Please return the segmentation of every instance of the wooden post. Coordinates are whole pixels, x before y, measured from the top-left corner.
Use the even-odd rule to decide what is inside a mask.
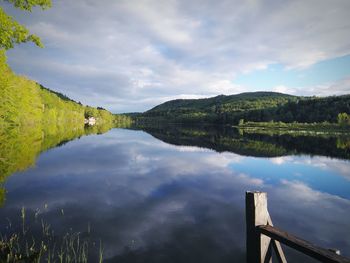
[[[340,251],[335,249],[326,249],[318,247],[306,241],[277,228],[273,227],[272,221],[269,215],[267,207],[267,194],[263,192],[246,192],[246,254],[247,263],[272,263],[272,251],[274,249],[278,263],[288,263],[283,252],[280,242],[313,258],[326,263],[350,263],[350,259],[340,256]]]
[[[267,194],[264,192],[246,192],[246,248],[247,256],[246,254],[247,263],[259,263],[272,262],[271,257],[271,239],[265,235],[261,235],[259,231],[257,231],[257,226],[262,225],[268,225],[269,215],[267,208]]]

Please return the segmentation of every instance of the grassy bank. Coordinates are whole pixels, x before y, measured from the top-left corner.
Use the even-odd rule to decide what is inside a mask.
[[[320,123],[299,123],[295,122],[291,123],[277,122],[245,122],[241,121],[237,127],[244,130],[248,131],[250,130],[255,132],[260,130],[260,131],[289,133],[290,132],[309,132],[330,133],[350,133],[350,125],[344,124],[324,122]]]

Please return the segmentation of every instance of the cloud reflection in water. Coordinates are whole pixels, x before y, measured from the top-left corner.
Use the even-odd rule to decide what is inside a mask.
[[[268,180],[259,174],[259,169],[262,174],[274,171],[274,166],[279,167],[278,171],[290,169],[291,161],[296,166],[301,164],[321,173],[325,167],[318,166],[317,162],[325,163],[332,171],[327,177],[330,181],[343,173],[338,168],[339,161],[335,159],[301,156],[282,159],[270,159],[245,157],[229,152],[218,153],[211,150],[194,147],[175,146],[164,143],[143,132],[115,129],[104,135],[85,137],[68,143],[62,147],[51,150],[41,155],[35,167],[10,177],[5,186],[8,192],[6,204],[0,211],[1,218],[16,217],[22,206],[33,210],[48,204],[48,210],[45,215],[55,229],[72,228],[77,231],[86,231],[87,223],[91,223],[92,235],[103,240],[107,258],[112,261],[137,262],[243,262],[245,251],[244,194],[246,190],[262,190],[268,192],[270,212],[275,224],[304,238],[326,247],[338,247],[345,256],[350,245],[350,201],[342,196],[315,189],[303,179],[308,177],[302,173],[298,176],[277,178],[275,174],[270,174],[275,180]],[[57,217],[59,209],[65,210],[65,216]],[[345,161],[340,164],[348,167],[350,163]],[[350,192],[349,184],[344,186]]]

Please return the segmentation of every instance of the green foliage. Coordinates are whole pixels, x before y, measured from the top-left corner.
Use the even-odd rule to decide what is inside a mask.
[[[46,121],[46,123],[39,123],[35,125],[27,125],[8,127],[0,127],[0,205],[5,196],[5,191],[2,192],[1,186],[10,175],[18,171],[24,170],[34,165],[38,156],[43,152],[51,148],[59,146],[69,141],[82,136],[92,134],[101,134],[108,131],[113,127],[113,123],[108,123],[106,122],[100,125],[96,125],[89,127],[84,127],[84,122],[76,122],[72,121],[55,123]]]
[[[114,117],[114,122],[116,126],[121,127],[130,127],[131,124],[132,126],[133,121],[131,117],[127,115],[123,114],[115,114]]]
[[[129,116],[122,114],[113,114],[101,107],[95,108],[88,106],[85,107],[84,115],[86,119],[91,117],[95,118],[96,122],[97,123],[101,125],[101,124],[106,123],[114,123],[116,126],[121,127],[126,127],[132,124],[132,118]]]
[[[87,107],[86,105],[84,114],[85,118],[93,117],[97,117],[98,114],[98,110],[95,108],[88,106]]]
[[[253,130],[257,129],[272,130],[286,130],[291,132],[300,131],[309,131],[330,132],[343,132],[347,133],[350,131],[350,127],[337,124],[337,123],[322,122],[314,123],[301,123],[295,122],[291,123],[287,123],[279,121],[280,122],[269,121],[271,122],[249,122],[239,123],[239,128],[247,130],[248,129]]]
[[[0,67],[3,73],[0,77],[0,82],[2,94],[0,98],[0,126],[18,126],[40,124],[50,124],[55,125],[59,123],[75,122],[84,123],[84,107],[72,101],[63,100],[55,94],[46,89],[41,88],[37,83],[24,77],[15,75],[6,64],[4,51],[0,51]]]
[[[34,42],[37,46],[42,47],[44,47],[43,46],[40,40],[37,36],[30,34],[28,29],[24,26],[20,24],[11,17],[7,15],[1,7],[0,8],[0,48],[9,49],[14,47],[14,44],[17,44],[26,42],[30,41]]]
[[[97,133],[102,133],[112,128],[114,124],[114,116],[109,112],[103,109],[98,109],[84,106],[71,100],[62,94],[55,93],[31,80],[13,73],[6,63],[6,59],[4,50],[0,50],[0,89],[1,93],[0,100],[0,184],[5,181],[6,177],[13,173],[27,168],[34,165],[36,158],[41,152],[60,144],[86,134]],[[84,116],[86,107],[97,113],[99,123],[92,128],[87,130],[84,129]]]
[[[18,44],[28,42],[32,42],[38,46],[43,48],[43,45],[39,37],[30,33],[28,29],[23,25],[19,23],[10,16],[6,14],[2,7],[0,7],[0,49],[9,49],[14,47],[14,44]],[[6,0],[13,4],[17,8],[28,11],[31,11],[34,6],[39,6],[44,9],[51,7],[51,0]]]
[[[244,115],[245,112],[263,109],[270,107],[277,107],[292,101],[298,100],[298,97],[279,93],[269,92],[254,92],[252,93],[244,93],[236,95],[227,96],[221,95],[216,97],[196,100],[174,100],[161,104],[146,112],[140,117],[136,117],[136,119],[141,120],[152,118],[162,119],[173,122],[191,123],[195,122],[210,123],[237,123],[241,119],[246,119]]]
[[[1,187],[0,188],[0,206],[1,208],[4,204],[6,199],[6,189]]]
[[[339,113],[337,117],[338,122],[339,124],[344,126],[349,125],[350,125],[350,115],[346,113],[342,112],[344,113]]]
[[[12,72],[6,63],[5,50],[0,50],[0,89],[1,93],[0,100],[0,205],[5,199],[5,189],[1,187],[6,178],[15,172],[23,170],[34,165],[37,157],[40,153],[54,147],[81,136],[91,134],[100,134],[107,131],[116,125],[121,125],[124,127],[131,124],[131,117],[124,115],[114,115],[102,108],[95,108],[82,105],[70,99],[64,95],[50,90],[37,83],[22,76],[18,76]],[[89,127],[84,127],[84,118],[92,116],[97,119],[96,125]]]
[[[244,93],[236,95],[227,96],[221,95],[213,98],[184,100],[185,99],[169,101],[155,107],[147,112],[148,114],[157,113],[170,113],[175,112],[186,113],[199,112],[219,115],[224,113],[243,112],[241,111],[261,109],[268,107],[273,107],[284,104],[292,100],[297,100],[297,97],[294,96],[271,92],[255,92],[251,93]]]
[[[63,100],[68,101],[74,102],[79,104],[82,105],[80,102],[77,102],[71,99],[65,95],[61,93],[47,88],[40,84],[39,83],[40,88],[56,95]]]
[[[43,10],[51,7],[52,5],[52,4],[51,0],[4,0],[11,3],[17,8],[28,11],[31,11],[33,7],[38,6],[40,6]]]
[[[97,117],[97,123],[102,122],[112,123],[114,121],[114,117],[113,114],[108,111],[104,109],[97,109],[97,114],[96,119]]]
[[[288,123],[295,122],[306,123],[323,122],[325,121],[335,123],[337,122],[337,116],[339,112],[350,113],[350,95],[326,97],[325,98],[309,97],[298,97],[279,93],[269,92],[254,92],[228,96],[219,96],[211,98],[194,100],[175,100],[166,102],[140,115],[133,115],[133,117],[138,123],[151,122],[198,123],[232,124],[234,125],[239,124],[240,120],[259,122],[280,121]]]
[[[12,73],[6,62],[5,52],[0,50],[0,67],[2,74],[0,74],[0,87],[1,91],[0,104],[0,125],[10,126],[23,124],[29,120],[29,115],[34,120],[39,119],[42,111],[41,106],[40,92],[35,83],[23,77],[19,77]]]
[[[73,123],[69,126],[65,125],[52,125],[46,127],[42,125],[34,125],[15,127],[0,128],[0,183],[5,181],[8,176],[17,171],[21,171],[34,165],[37,156],[42,152],[64,141],[70,140],[76,137],[82,136],[84,133],[84,124],[80,125],[74,124]]]
[[[18,76],[12,72],[6,63],[6,59],[5,52],[0,50],[0,69],[3,74],[0,75],[1,94],[0,101],[0,126],[5,127],[13,127],[33,125],[42,125],[49,130],[52,130],[54,134],[59,126],[64,126],[71,127],[72,122],[74,124],[84,125],[84,117],[95,116],[99,123],[107,123],[112,124],[114,120],[114,115],[102,108],[98,109],[87,106],[86,107],[70,99],[64,95],[50,90],[22,76]]]
[[[337,117],[340,112],[345,112],[350,113],[350,95],[344,95],[342,96],[334,96],[318,98],[319,97],[303,98],[297,101],[291,102],[274,109],[266,109],[258,111],[252,112],[249,120],[254,121],[272,121],[270,120],[288,122],[313,123],[317,122],[318,123],[324,122],[337,123]],[[269,118],[266,117],[268,114]]]
[[[350,151],[350,138],[339,137],[338,139],[337,137],[337,148],[345,150]]]

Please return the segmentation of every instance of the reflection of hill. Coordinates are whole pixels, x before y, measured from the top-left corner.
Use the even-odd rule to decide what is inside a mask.
[[[51,148],[63,145],[67,142],[85,135],[94,134],[101,134],[106,132],[112,128],[111,123],[105,123],[101,125],[86,127],[82,124],[66,122],[65,125],[52,125],[44,127],[40,125],[33,126],[6,128],[0,129],[0,185],[5,182],[6,178],[15,172],[24,170],[34,165],[39,154]],[[0,188],[0,207],[4,200],[5,192],[3,188]]]
[[[197,146],[212,149],[219,152],[228,151],[243,155],[261,157],[272,157],[301,154],[316,155],[334,157],[344,159],[350,159],[350,147],[346,147],[350,144],[350,135],[326,135],[318,136],[310,134],[284,134],[280,135],[274,134],[245,133],[236,129],[225,127],[189,127],[170,125],[172,126],[164,126],[152,127],[150,126],[136,127],[147,132],[153,136],[165,142],[176,145]]]

